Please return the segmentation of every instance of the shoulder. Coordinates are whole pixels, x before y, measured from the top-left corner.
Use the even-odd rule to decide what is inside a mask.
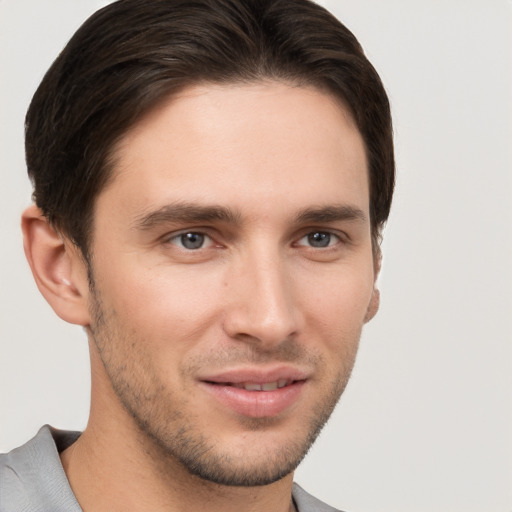
[[[46,425],[40,429],[36,436],[25,444],[5,454],[0,454],[0,512],[22,511],[41,512],[66,510],[72,512],[80,512],[80,508],[71,490],[60,461],[58,444],[71,444],[80,434],[76,432],[60,432]]]
[[[292,496],[298,512],[341,512],[341,511],[330,506],[309,494],[304,489],[294,482]]]

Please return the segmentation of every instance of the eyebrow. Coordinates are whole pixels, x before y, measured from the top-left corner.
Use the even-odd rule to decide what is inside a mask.
[[[160,225],[174,223],[222,222],[239,226],[242,222],[242,216],[240,212],[223,206],[215,205],[201,205],[183,202],[176,202],[162,207],[156,210],[137,216],[133,224],[134,228],[145,231],[150,230]],[[315,223],[329,223],[339,221],[358,221],[363,223],[367,221],[367,217],[361,209],[347,205],[328,205],[330,206],[308,208],[299,212],[295,219],[296,224]]]
[[[367,222],[367,216],[361,209],[348,205],[334,205],[332,206],[314,208],[308,208],[302,211],[297,215],[296,220],[298,224],[311,223],[327,223],[339,221],[358,221],[363,223]]]
[[[231,224],[240,224],[241,217],[240,213],[231,209],[221,206],[214,205],[210,206],[206,206],[181,202],[177,202],[162,207],[154,211],[140,215],[134,220],[134,228],[142,230],[149,230],[161,224],[167,224],[175,222],[184,223],[208,222],[219,221]]]

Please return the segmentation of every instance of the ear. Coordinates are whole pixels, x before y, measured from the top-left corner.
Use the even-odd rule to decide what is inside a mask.
[[[374,286],[371,297],[364,319],[364,323],[369,322],[375,316],[378,311],[380,303],[380,291]]]
[[[374,278],[372,294],[368,306],[364,319],[365,323],[369,322],[377,313],[379,309],[380,303],[380,292],[377,286],[377,279],[380,272],[382,259],[381,257],[380,250],[376,253],[374,253]]]
[[[68,322],[85,326],[89,325],[89,314],[88,309],[89,287],[87,276],[87,267],[78,249],[66,239],[58,234],[43,215],[40,209],[33,205],[26,209],[22,216],[22,227],[25,253],[33,275],[39,290],[59,317]]]

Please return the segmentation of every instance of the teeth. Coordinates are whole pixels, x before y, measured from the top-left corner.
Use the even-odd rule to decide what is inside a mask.
[[[271,391],[282,388],[290,384],[291,381],[284,379],[280,379],[282,380],[272,382],[264,383],[255,383],[251,382],[241,383],[237,383],[231,384],[235,387],[249,391]]]
[[[244,389],[250,391],[260,391],[262,390],[262,386],[260,384],[252,383],[247,383],[243,385]]]

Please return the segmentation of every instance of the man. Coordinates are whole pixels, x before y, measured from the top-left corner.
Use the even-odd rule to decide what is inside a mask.
[[[22,221],[26,255],[39,289],[60,318],[84,327],[89,337],[92,383],[90,421],[82,434],[43,427],[33,440],[0,458],[0,510],[173,511],[333,511],[293,483],[293,472],[328,419],[350,376],[363,324],[376,315],[379,299],[375,284],[380,262],[380,233],[389,213],[394,179],[392,134],[388,100],[379,78],[352,34],[325,10],[306,0],[121,0],[97,12],[77,32],[45,76],[33,99],[26,118],[27,166],[34,185],[35,204],[25,211]]]

